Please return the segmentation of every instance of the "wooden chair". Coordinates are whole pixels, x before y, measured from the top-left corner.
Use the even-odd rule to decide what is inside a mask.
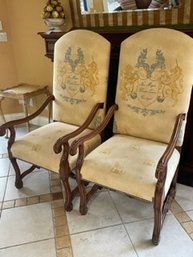
[[[178,165],[180,158],[180,148],[182,144],[185,127],[186,114],[188,110],[190,99],[193,80],[193,74],[192,70],[193,64],[193,40],[188,36],[182,33],[171,29],[158,28],[141,31],[123,41],[121,45],[118,79],[116,95],[116,104],[110,108],[102,124],[95,130],[81,138],[75,140],[71,145],[70,152],[72,156],[78,152],[78,158],[75,170],[80,196],[80,210],[81,214],[86,214],[88,210],[87,204],[93,193],[102,187],[106,187],[111,189],[120,191],[137,198],[153,203],[154,211],[154,225],[152,241],[156,246],[159,242],[160,232],[164,219],[172,200],[175,196]],[[85,143],[103,130],[111,118],[114,113],[114,135],[96,148],[84,158]],[[95,184],[90,191],[85,187],[85,182],[91,182]]]
[[[76,158],[67,159],[66,139],[70,139],[89,132],[98,126],[102,120],[105,113],[110,53],[110,43],[100,35],[94,32],[86,30],[74,30],[61,37],[55,44],[54,57],[53,95],[49,96],[45,102],[37,112],[23,119],[6,123],[0,127],[0,135],[3,136],[7,128],[10,132],[10,137],[8,143],[8,150],[9,158],[15,170],[16,176],[15,186],[20,189],[23,185],[22,179],[36,168],[41,167],[54,172],[59,173],[65,190],[69,196],[71,190],[68,180]],[[54,122],[39,128],[17,139],[15,137],[15,126],[27,122],[40,114],[51,101],[53,101],[53,110],[52,114]],[[96,137],[90,140],[86,146],[85,155],[101,143],[101,136],[97,135]],[[33,164],[28,170],[21,171],[17,159]],[[71,210],[72,206],[72,198],[65,198],[65,210]]]

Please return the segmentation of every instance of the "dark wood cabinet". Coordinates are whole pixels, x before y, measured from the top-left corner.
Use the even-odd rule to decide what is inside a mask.
[[[53,61],[54,55],[54,46],[56,41],[63,35],[64,35],[64,32],[46,33],[48,32],[40,32],[37,34],[41,35],[42,38],[45,39],[45,45],[46,51],[45,56],[51,59],[51,61]]]
[[[185,134],[184,142],[182,148],[181,161],[180,159],[179,171],[178,182],[191,186],[193,186],[193,93],[192,95],[188,115]],[[116,88],[117,76],[119,57],[120,45],[122,41],[139,30],[131,31],[107,31],[103,31],[105,30],[100,31],[95,28],[94,30],[99,33],[111,42],[111,58],[110,69],[108,94],[108,98],[107,107],[114,103],[114,100]],[[45,40],[46,52],[45,56],[49,57],[53,62],[54,56],[54,45],[57,40],[65,33],[63,32],[58,32],[47,34],[43,32],[37,33]],[[182,31],[193,38],[193,30],[180,30]],[[109,137],[111,129],[109,128],[106,136]]]
[[[180,183],[188,185],[193,187],[193,90],[192,93],[189,110],[188,112],[187,121],[186,127],[184,140],[182,148],[180,164],[179,169],[179,173],[178,180]]]

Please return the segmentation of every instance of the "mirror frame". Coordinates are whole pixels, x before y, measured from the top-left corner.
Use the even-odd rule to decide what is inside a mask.
[[[133,29],[139,28],[156,27],[162,26],[163,27],[186,28],[188,29],[193,28],[193,5],[192,1],[181,0],[181,4],[178,8],[166,9],[142,9],[134,10],[109,13],[99,13],[85,14],[81,14],[80,4],[80,0],[70,0],[69,3],[70,3],[71,11],[73,26],[75,28],[93,28],[103,30],[114,30],[117,28],[128,30],[128,28]]]
[[[103,11],[89,10],[89,11],[82,9],[83,5],[86,5],[87,8],[88,4],[89,3],[83,3],[83,1],[89,1],[87,0],[79,0],[80,4],[81,13],[82,15],[102,13],[107,13],[111,14],[110,13],[118,12],[137,11],[145,11],[149,8],[148,7],[144,7],[140,2],[142,0],[137,0],[136,3],[136,5],[139,6],[135,8],[137,9],[123,10],[125,9],[119,10]],[[172,7],[172,5],[171,0],[168,1],[170,1],[168,6],[169,7],[161,8],[165,10],[174,8],[178,8],[180,6]],[[107,9],[108,3],[104,4],[104,1],[104,0],[100,0],[103,2],[102,5],[103,3],[103,8],[105,8],[104,6],[105,4]],[[118,2],[116,1],[118,0],[113,0],[117,2],[117,5],[115,6],[119,7],[120,6]],[[148,0],[148,5],[150,4],[152,0]],[[100,5],[97,7],[102,8],[102,6]],[[160,9],[158,8],[153,8],[156,9]],[[99,0],[95,0],[97,1]],[[81,3],[82,1],[82,5]],[[107,1],[109,0],[106,0]]]

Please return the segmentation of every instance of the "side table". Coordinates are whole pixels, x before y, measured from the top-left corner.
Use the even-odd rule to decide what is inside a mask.
[[[3,121],[6,122],[6,120],[3,112],[1,103],[5,98],[14,99],[20,100],[22,102],[24,111],[25,117],[28,116],[28,99],[29,99],[42,94],[50,95],[50,93],[48,87],[49,86],[41,86],[31,85],[23,83],[13,87],[2,90],[0,90],[0,110],[2,117]],[[51,109],[51,105],[49,105],[49,109],[48,122],[50,122]],[[31,123],[27,122],[27,128],[29,132],[30,130],[30,124]]]

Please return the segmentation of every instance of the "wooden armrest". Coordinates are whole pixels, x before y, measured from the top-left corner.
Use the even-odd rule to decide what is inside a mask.
[[[103,121],[97,128],[86,135],[81,137],[80,138],[73,141],[71,145],[70,152],[70,153],[72,156],[76,154],[79,147],[81,145],[86,141],[89,140],[98,134],[100,134],[105,128],[111,119],[114,114],[115,111],[118,110],[118,106],[117,104],[113,104],[115,105],[111,106],[106,115]]]
[[[176,146],[178,138],[179,138],[180,133],[183,121],[185,120],[185,116],[187,116],[183,113],[184,114],[180,114],[177,116],[173,131],[172,135],[170,139],[170,141],[165,151],[161,157],[159,161],[157,166],[156,171],[155,177],[158,179],[165,168],[166,167],[169,160]],[[163,173],[164,177],[166,174],[164,175]]]
[[[104,103],[97,103],[92,109],[84,123],[77,129],[74,131],[64,136],[59,138],[54,145],[53,149],[56,154],[60,153],[62,150],[62,145],[63,145],[68,142],[68,140],[78,135],[87,128],[92,121],[96,114],[98,110],[103,108],[104,107]]]
[[[33,119],[39,115],[47,106],[48,104],[55,99],[53,95],[49,95],[48,97],[38,110],[32,114],[24,118],[19,119],[7,122],[0,126],[0,136],[4,136],[6,132],[6,128],[7,129],[11,127],[13,127],[17,125],[25,123]]]

